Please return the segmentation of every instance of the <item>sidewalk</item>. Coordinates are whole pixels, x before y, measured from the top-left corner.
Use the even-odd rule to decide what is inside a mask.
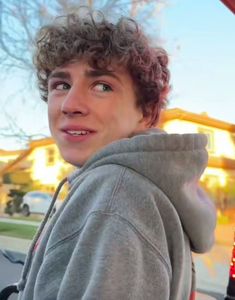
[[[29,247],[31,243],[31,240],[17,238],[13,237],[10,237],[3,235],[2,236],[0,231],[0,249],[12,250],[13,251],[20,252],[26,254],[28,251]],[[1,227],[1,222],[13,224],[21,224],[33,226],[38,226],[40,225],[40,221],[36,221],[18,220],[11,219],[8,217],[2,217],[1,215],[0,220],[0,225]]]
[[[31,240],[15,238],[13,237],[1,236],[0,234],[0,249],[12,250],[13,251],[24,253],[26,254],[28,251],[29,247],[31,243]]]
[[[196,294],[196,300],[217,300],[215,298],[207,295],[202,294],[198,292]]]

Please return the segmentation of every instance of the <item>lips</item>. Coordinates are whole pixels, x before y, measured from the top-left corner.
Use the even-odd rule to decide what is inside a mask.
[[[67,130],[65,131],[68,135],[69,134],[73,136],[81,136],[86,135],[90,133],[90,131],[82,130]]]
[[[86,127],[78,126],[65,126],[67,127],[62,127],[61,130],[65,138],[70,140],[71,141],[81,141],[86,140],[86,138],[90,137],[97,132],[92,129]]]

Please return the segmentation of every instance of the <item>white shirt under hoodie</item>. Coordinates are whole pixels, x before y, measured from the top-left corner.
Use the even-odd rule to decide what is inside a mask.
[[[144,133],[112,143],[97,153],[82,167],[69,177],[70,191],[63,205],[50,221],[41,233],[46,221],[42,225],[32,244],[18,287],[20,300],[73,300],[77,299],[88,300],[96,299],[101,300],[189,300],[192,289],[192,260],[191,251],[202,253],[208,251],[213,244],[216,215],[214,205],[198,186],[198,181],[207,164],[206,137],[200,134],[169,134],[153,129]]]

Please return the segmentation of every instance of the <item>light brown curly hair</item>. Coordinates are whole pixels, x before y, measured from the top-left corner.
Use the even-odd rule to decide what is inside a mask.
[[[168,68],[168,56],[165,50],[160,47],[153,47],[136,22],[132,18],[121,17],[116,24],[109,22],[100,11],[93,11],[88,8],[83,8],[76,13],[72,13],[61,17],[56,18],[52,24],[42,27],[39,31],[36,37],[36,47],[34,55],[34,64],[36,68],[40,93],[43,100],[47,102],[48,92],[48,78],[50,74],[55,68],[75,60],[85,59],[92,68],[99,69],[107,69],[113,61],[126,68],[131,76],[135,86],[135,91],[137,99],[137,107],[141,107],[144,116],[151,116],[149,126],[155,125],[158,120],[160,112],[167,102],[166,98],[169,90],[169,80],[170,76]]]

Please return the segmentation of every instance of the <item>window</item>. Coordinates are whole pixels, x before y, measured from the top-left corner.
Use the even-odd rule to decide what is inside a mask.
[[[212,130],[205,128],[198,128],[198,133],[201,133],[206,135],[208,140],[207,149],[210,152],[214,152],[214,134],[213,130]]]
[[[46,156],[47,154],[47,165],[53,165],[55,162],[55,152],[54,148],[49,148],[45,151],[47,151]]]

